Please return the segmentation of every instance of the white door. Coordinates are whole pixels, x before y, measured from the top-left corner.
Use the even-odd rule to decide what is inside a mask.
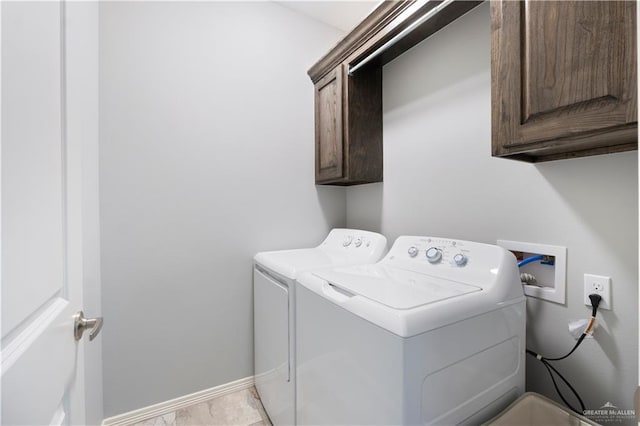
[[[2,136],[1,155],[1,279],[1,403],[0,420],[2,425],[27,424],[31,425],[68,424],[79,422],[73,411],[82,411],[83,397],[76,384],[83,381],[83,371],[77,367],[89,330],[79,343],[74,338],[74,315],[82,308],[82,148],[78,141],[67,138],[66,78],[65,65],[65,5],[58,2],[2,2],[1,6],[1,87],[2,110],[1,131]]]

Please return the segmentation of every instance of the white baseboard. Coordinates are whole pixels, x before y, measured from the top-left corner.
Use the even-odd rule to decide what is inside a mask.
[[[254,377],[250,376],[239,380],[187,395],[132,411],[104,419],[102,423],[103,426],[125,426],[134,424],[145,420],[164,415],[183,408],[218,397],[226,395],[234,392],[252,387],[254,384]]]

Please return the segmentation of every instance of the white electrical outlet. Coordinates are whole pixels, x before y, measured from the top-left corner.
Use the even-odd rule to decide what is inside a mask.
[[[611,279],[610,277],[588,274],[584,274],[584,304],[591,307],[591,302],[588,296],[591,294],[599,294],[602,298],[598,309],[604,309],[611,310]]]

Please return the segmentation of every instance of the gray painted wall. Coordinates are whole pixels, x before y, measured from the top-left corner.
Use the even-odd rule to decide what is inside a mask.
[[[110,416],[253,375],[252,257],[257,251],[317,245],[332,227],[345,225],[346,205],[344,188],[314,187],[313,120],[313,89],[305,71],[340,38],[339,32],[271,2],[157,2],[100,2],[100,192],[103,315],[105,416]]]
[[[637,153],[631,152],[533,165],[490,157],[490,31],[489,4],[483,4],[461,19],[384,67],[384,183],[348,188],[347,193],[347,225],[382,232],[391,242],[399,235],[409,234],[443,236],[492,243],[502,239],[566,246],[568,250],[567,275],[567,304],[563,305],[528,299],[528,346],[547,356],[562,356],[575,344],[567,332],[568,320],[588,317],[591,311],[583,305],[583,273],[611,276],[612,280],[613,310],[600,312],[600,327],[594,339],[586,340],[578,351],[557,366],[580,392],[588,409],[597,409],[609,401],[623,409],[631,409],[638,376],[638,218]],[[546,371],[537,361],[527,361],[527,388],[558,400]]]

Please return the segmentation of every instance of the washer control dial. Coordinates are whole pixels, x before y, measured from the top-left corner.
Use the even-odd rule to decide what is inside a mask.
[[[347,236],[342,243],[344,247],[348,247],[352,242],[353,241],[353,237],[351,236]]]
[[[417,247],[415,246],[411,246],[410,248],[409,246],[408,253],[411,258],[416,257],[419,251]]]
[[[428,261],[433,264],[437,263],[441,260],[442,256],[442,253],[438,248],[434,247],[430,247],[430,248],[426,250],[426,256]]]
[[[355,247],[360,247],[362,244],[362,240],[361,238],[357,238],[354,242]]]
[[[467,256],[461,253],[457,253],[453,258],[454,263],[458,266],[464,266],[466,265],[468,260]]]

